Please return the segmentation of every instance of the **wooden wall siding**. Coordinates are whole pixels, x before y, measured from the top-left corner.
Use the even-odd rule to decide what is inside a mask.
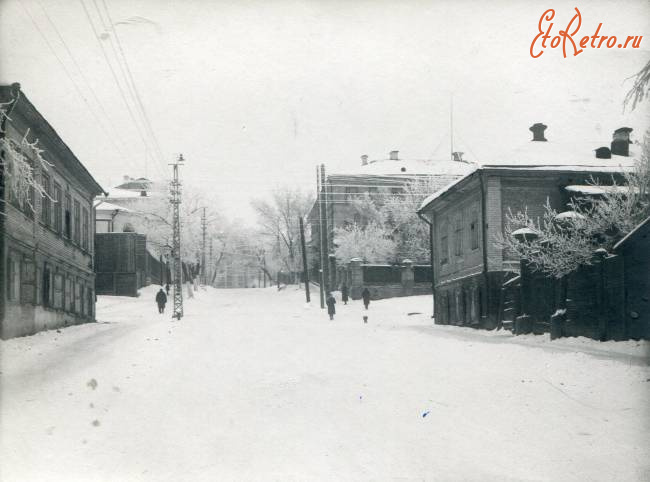
[[[94,284],[92,235],[95,226],[90,221],[93,210],[92,201],[98,187],[87,174],[77,172],[72,168],[79,165],[60,139],[54,137],[50,129],[42,130],[42,121],[37,121],[38,113],[22,111],[26,106],[20,99],[7,127],[6,134],[19,143],[29,127],[30,132],[29,141],[37,140],[45,158],[51,165],[44,170],[37,166],[35,177],[49,180],[53,196],[55,187],[60,188],[62,201],[67,194],[89,213],[88,227],[90,243],[84,248],[63,237],[65,218],[62,205],[53,201],[44,202],[37,194],[34,199],[34,214],[23,212],[11,203],[5,203],[3,242],[3,273],[10,259],[18,259],[21,273],[20,294],[16,299],[9,299],[5,276],[0,277],[0,287],[3,309],[0,321],[0,335],[4,338],[33,334],[37,331],[94,320]],[[49,215],[43,215],[43,209],[49,205]],[[9,194],[6,189],[4,195],[7,201]]]

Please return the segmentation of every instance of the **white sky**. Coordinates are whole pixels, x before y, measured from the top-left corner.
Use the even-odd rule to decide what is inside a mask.
[[[580,6],[583,22],[579,36],[592,34],[600,21],[602,35],[644,35],[640,49],[587,49],[577,57],[562,58],[561,51],[548,49],[539,59],[530,58],[529,49],[540,17],[546,8],[556,8],[555,35],[573,14],[574,3],[438,1],[171,1],[105,0],[166,164],[181,151],[188,162],[181,172],[186,182],[215,192],[226,215],[253,222],[248,200],[286,182],[315,189],[315,164],[324,162],[329,170],[343,171],[346,165],[357,165],[361,154],[383,159],[394,148],[405,158],[447,158],[449,150],[449,98],[454,95],[454,132],[458,148],[483,161],[530,139],[529,125],[544,121],[548,139],[593,141],[595,148],[609,143],[613,129],[626,125],[635,128],[634,138],[639,139],[648,121],[648,101],[631,114],[622,114],[622,100],[632,81],[624,82],[650,59],[650,7],[647,1],[591,2]],[[105,188],[117,183],[125,173],[138,178],[146,173],[156,180],[171,169],[149,159],[133,124],[84,11],[85,4],[96,27],[103,32],[95,5],[103,9],[101,0],[7,0],[0,0],[0,83],[20,82],[25,93]],[[30,15],[53,47],[91,106],[87,105],[31,20]],[[56,26],[95,94],[89,90],[51,23]],[[120,149],[115,148],[90,111],[100,118]],[[113,59],[109,38],[101,41]]]

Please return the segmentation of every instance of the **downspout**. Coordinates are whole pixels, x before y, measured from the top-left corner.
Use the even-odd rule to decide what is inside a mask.
[[[488,228],[486,213],[487,209],[486,207],[487,195],[484,176],[482,171],[479,171],[479,181],[481,197],[481,212],[482,220],[481,224],[482,230],[482,247],[483,269],[482,273],[485,287],[485,310],[486,318],[489,318],[490,298],[490,292],[488,272],[487,234]]]
[[[5,303],[5,299],[7,291],[5,284],[7,281],[5,270],[5,262],[8,258],[5,252],[5,231],[6,211],[5,207],[6,202],[5,181],[5,173],[4,162],[0,162],[0,253],[2,256],[0,263],[0,286],[2,290],[0,297],[0,337],[4,338],[3,334],[4,330]],[[6,138],[6,125],[8,117],[12,113],[17,102],[20,97],[20,83],[15,83],[11,85],[11,93],[13,98],[8,109],[0,122],[0,139]],[[4,159],[4,153],[2,155]]]
[[[432,299],[433,307],[432,316],[435,322],[435,279],[434,250],[434,225],[433,221],[430,221],[423,215],[418,211],[416,213],[420,219],[429,225],[429,240],[430,258],[432,281],[431,279],[432,295]]]

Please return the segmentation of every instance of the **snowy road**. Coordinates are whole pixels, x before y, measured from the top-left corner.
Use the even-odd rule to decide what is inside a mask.
[[[582,339],[549,342],[547,337],[521,336],[431,325],[429,296],[371,302],[369,325],[362,324],[360,302],[337,306],[339,313],[332,323],[316,305],[306,309],[302,293],[292,288],[278,293],[274,290],[209,290],[186,302],[186,317],[179,323],[157,314],[151,289],[144,290],[141,299],[100,297],[97,323],[0,342],[0,481],[133,481],[316,480],[637,481],[650,480],[650,374],[647,343],[598,343]]]

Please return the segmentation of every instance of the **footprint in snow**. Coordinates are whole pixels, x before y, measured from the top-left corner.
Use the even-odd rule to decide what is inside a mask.
[[[96,427],[100,426],[100,424],[99,420],[94,420],[92,423],[93,426]]]
[[[87,386],[94,390],[97,388],[98,384],[98,382],[94,378],[89,381],[88,380]]]

